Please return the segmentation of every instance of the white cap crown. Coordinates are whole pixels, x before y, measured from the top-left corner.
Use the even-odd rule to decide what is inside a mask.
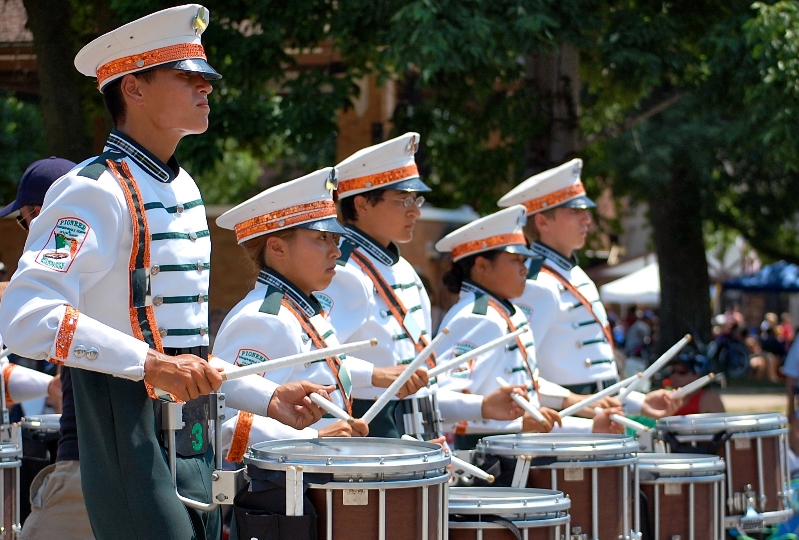
[[[525,206],[528,215],[571,203],[573,207],[589,208],[595,206],[593,202],[586,197],[586,192],[581,180],[582,160],[577,158],[559,166],[537,174],[525,180],[509,192],[498,201],[499,207],[506,207],[519,204]]]
[[[511,251],[520,253],[528,256],[532,254],[526,246],[526,240],[523,232],[523,228],[526,222],[525,207],[518,205],[494,213],[476,220],[450,233],[436,243],[435,247],[440,252],[451,252],[453,261],[472,255],[487,251],[507,249],[511,247],[518,248]]]

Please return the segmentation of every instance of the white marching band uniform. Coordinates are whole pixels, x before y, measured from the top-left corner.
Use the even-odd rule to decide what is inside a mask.
[[[439,377],[439,385],[444,389],[485,395],[500,388],[495,377],[500,376],[511,385],[523,384],[528,389],[530,402],[537,407],[543,405],[553,408],[560,408],[563,398],[569,395],[568,391],[539,377],[536,358],[535,333],[526,332],[509,344],[492,349],[463,365],[450,370]],[[467,280],[461,286],[460,299],[445,315],[441,325],[449,328],[450,332],[437,346],[438,362],[445,362],[529,324],[524,312],[508,300],[498,298],[477,284]],[[454,261],[486,251],[505,250],[528,256],[533,254],[526,248],[522,228],[525,218],[523,207],[515,206],[479,219],[452,232],[435,245],[440,252],[452,252]],[[476,422],[460,422],[455,427],[456,434],[476,434],[513,433],[522,431],[522,418],[509,421],[483,420]],[[571,418],[566,422],[570,430],[591,431],[591,420]]]
[[[6,405],[8,406],[30,400],[42,398],[48,396],[48,387],[53,377],[45,373],[10,362],[6,356],[0,360],[0,372],[2,372],[3,377]],[[3,350],[3,340],[0,336],[0,350]]]
[[[532,261],[523,296],[512,301],[526,313],[536,341],[536,351],[541,375],[550,381],[565,386],[597,385],[595,391],[618,381],[619,376],[614,356],[611,333],[606,310],[600,299],[596,285],[578,265],[574,257],[568,258],[540,242],[533,242],[531,250],[544,260]],[[527,217],[556,207],[591,208],[596,206],[587,196],[581,180],[582,160],[574,159],[566,163],[535,175],[522,182],[499,200],[499,207],[524,205]],[[640,412],[644,394],[632,392],[623,403],[627,412],[633,414]]]
[[[261,269],[253,290],[227,315],[214,342],[213,354],[237,365],[247,365],[318,349],[317,342],[329,347],[340,345],[331,325],[321,314],[322,307],[316,298],[307,296],[287,279],[271,269]],[[235,230],[240,243],[265,234],[300,225],[324,226],[333,233],[343,233],[344,229],[335,221],[336,212],[330,189],[335,183],[335,168],[326,168],[265,191],[224,214],[217,221],[221,227]],[[230,393],[227,399],[228,409],[223,427],[223,451],[231,461],[240,461],[243,450],[257,442],[285,438],[316,438],[319,429],[335,423],[337,419],[323,418],[310,427],[299,431],[257,412],[268,406],[268,396]],[[330,399],[341,409],[348,410],[348,398],[342,394],[352,394],[352,388],[371,386],[372,364],[347,355],[335,359],[317,361],[307,365],[296,365],[268,372],[263,377],[276,384],[304,380],[318,384],[337,386]],[[314,212],[322,212],[321,218]]]

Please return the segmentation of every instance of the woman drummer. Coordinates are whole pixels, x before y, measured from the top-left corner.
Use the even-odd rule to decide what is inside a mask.
[[[339,345],[333,330],[321,314],[321,306],[312,293],[326,289],[335,274],[339,240],[346,231],[338,222],[331,192],[336,188],[336,170],[327,168],[267,190],[227,212],[217,219],[218,226],[236,231],[237,239],[259,271],[253,290],[233,308],[222,324],[214,342],[213,355],[241,366],[317,349]],[[240,462],[247,447],[252,443],[273,439],[368,435],[368,428],[364,422],[357,420],[351,423],[324,417],[310,428],[296,430],[265,417],[243,412],[256,404],[248,403],[241,412],[232,411],[223,427],[223,448],[230,462]],[[371,363],[343,355],[271,371],[264,375],[275,383],[303,380],[336,387],[330,394],[332,402],[345,411],[351,411],[351,391],[353,387],[370,387],[374,381],[388,385]],[[426,382],[413,377],[402,391],[412,393]],[[234,404],[239,397],[228,395],[228,405]]]
[[[452,254],[453,266],[444,276],[444,284],[451,292],[460,294],[460,299],[444,316],[441,326],[450,328],[450,332],[437,349],[439,363],[448,361],[463,353],[528,325],[525,314],[508,300],[521,296],[528,271],[526,261],[535,255],[526,245],[522,229],[526,219],[524,206],[514,206],[477,220],[450,233],[436,244],[437,251]],[[559,403],[568,390],[538,378],[532,334],[526,331],[509,345],[494,348],[464,365],[456,367],[438,378],[439,385],[446,389],[485,395],[499,387],[498,375],[510,384],[524,384],[529,388],[532,405],[538,406],[542,402]],[[455,425],[456,449],[472,448],[482,435],[528,431],[547,432],[562,421],[555,410],[547,407],[538,407],[545,421],[540,422],[527,413],[520,419],[507,422],[499,421],[461,422]],[[607,409],[594,424],[595,430],[609,431],[608,413],[621,411]],[[580,431],[591,431],[591,420],[570,419],[569,425]]]

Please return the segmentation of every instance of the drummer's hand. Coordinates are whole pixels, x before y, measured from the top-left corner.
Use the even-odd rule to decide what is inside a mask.
[[[545,433],[551,431],[555,424],[562,425],[562,420],[557,412],[547,407],[539,407],[538,410],[547,419],[547,423],[543,424],[534,419],[529,413],[525,412],[523,419],[523,431],[528,432],[540,432]]]
[[[511,393],[519,395],[527,400],[527,393],[524,385],[517,385],[498,388],[489,394],[484,396],[481,407],[481,416],[486,419],[505,421],[513,420],[523,415],[524,411],[511,397]]]
[[[57,413],[61,413],[63,395],[62,390],[60,374],[58,374],[52,378],[48,384],[47,396],[46,403]]]
[[[144,380],[155,388],[160,389],[174,395],[180,400],[187,401],[212,392],[219,389],[222,383],[221,374],[222,368],[213,367],[205,360],[190,353],[172,357],[150,349],[147,354],[144,366]]]
[[[593,433],[607,433],[620,434],[624,433],[624,427],[614,422],[610,418],[610,414],[623,414],[621,407],[604,408],[594,416],[592,430]]]
[[[313,424],[322,417],[325,411],[312,402],[308,394],[315,392],[329,400],[329,393],[335,391],[335,386],[324,386],[308,382],[304,381],[286,383],[278,387],[274,392],[267,408],[267,416],[275,419],[284,424],[299,430],[303,429]]]
[[[325,427],[318,430],[318,437],[364,437],[368,435],[368,426],[362,419],[355,419],[352,425],[346,421],[340,421]]]
[[[407,366],[400,365],[390,367],[380,368],[374,367],[372,377],[372,385],[376,387],[387,388],[404,372]],[[428,374],[426,369],[419,367],[406,383],[402,387],[397,395],[400,399],[416,393],[419,389],[425,387],[428,382]]]
[[[672,399],[673,390],[659,389],[646,394],[642,407],[642,414],[650,418],[658,419],[673,415],[683,405],[683,399]]]
[[[575,415],[588,418],[593,418],[594,414],[594,408],[598,407],[601,408],[619,407],[622,405],[616,397],[605,397],[591,405],[580,410]],[[591,394],[587,395],[582,395],[570,392],[569,396],[563,399],[562,408],[566,408],[571,406],[592,396]]]

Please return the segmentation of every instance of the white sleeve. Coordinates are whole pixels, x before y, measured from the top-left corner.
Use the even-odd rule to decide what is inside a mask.
[[[53,377],[39,371],[27,368],[23,366],[11,363],[4,359],[3,375],[4,375],[6,398],[7,402],[19,403],[30,400],[48,396],[48,386]]]
[[[269,403],[279,384],[256,374],[229,381],[224,381],[220,390],[225,394],[225,402],[227,407],[243,410],[259,415],[266,416]],[[209,356],[209,364],[213,367],[226,367],[230,364],[214,356]]]
[[[542,406],[548,407],[552,409],[559,410],[563,408],[563,399],[568,397],[571,393],[568,389],[547,380],[541,377],[538,378],[539,387],[539,400]]]
[[[631,391],[625,398],[622,404],[627,415],[640,415],[641,414],[643,404],[646,397],[646,394],[635,391]]]
[[[472,394],[466,394],[445,389],[438,389],[436,394],[443,423],[448,424],[463,421],[478,421],[482,420],[482,408],[483,396]]]
[[[253,415],[252,423],[247,434],[247,448],[256,443],[273,440],[284,439],[309,439],[318,437],[318,430],[311,428],[306,428],[302,430],[297,430],[283,424],[276,420],[257,415]],[[236,435],[240,417],[238,414],[222,423],[222,448],[223,456],[227,459],[233,439]],[[238,433],[243,433],[243,427]]]
[[[33,221],[22,258],[0,304],[0,328],[4,328],[4,337],[10,349],[23,357],[41,360],[54,359],[69,366],[140,380],[144,375],[144,364],[149,347],[146,343],[76,311],[82,293],[97,284],[109,271],[124,249],[121,245],[122,233],[130,218],[115,195],[101,182],[74,175],[67,175],[55,183],[48,192],[40,215]],[[61,230],[70,223],[78,223],[71,246],[64,249],[59,268],[46,265],[49,246],[54,245],[57,230]],[[88,355],[81,351],[96,348]]]

